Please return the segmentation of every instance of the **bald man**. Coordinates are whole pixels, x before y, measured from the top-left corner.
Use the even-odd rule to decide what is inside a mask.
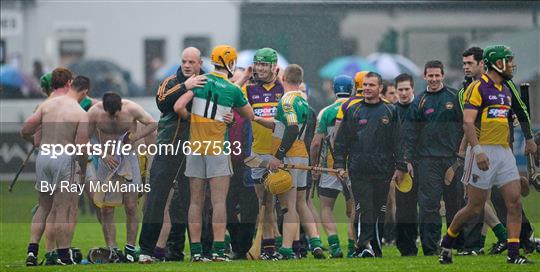
[[[146,200],[139,243],[141,250],[138,263],[151,263],[158,259],[163,259],[164,252],[155,249],[163,223],[164,211],[167,200],[167,196],[173,186],[173,181],[177,181],[177,189],[170,206],[171,222],[173,226],[170,236],[174,236],[171,242],[171,252],[167,255],[174,255],[172,259],[177,260],[183,259],[182,251],[185,234],[185,227],[187,215],[188,202],[183,202],[183,200],[189,201],[188,180],[183,174],[185,170],[184,155],[181,151],[179,154],[156,154],[150,170],[150,190]],[[176,147],[179,141],[183,142],[188,140],[189,124],[187,120],[179,120],[179,116],[174,110],[174,105],[177,99],[188,90],[198,87],[202,87],[207,81],[201,68],[202,64],[201,53],[197,48],[189,47],[182,52],[181,65],[176,73],[166,78],[159,86],[156,96],[156,102],[161,114],[158,126],[157,144],[171,144]]]

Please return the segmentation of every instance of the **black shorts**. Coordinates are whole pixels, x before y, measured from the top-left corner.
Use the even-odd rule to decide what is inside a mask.
[[[323,196],[329,198],[336,199],[341,192],[340,190],[330,188],[318,187],[318,194],[319,196]]]

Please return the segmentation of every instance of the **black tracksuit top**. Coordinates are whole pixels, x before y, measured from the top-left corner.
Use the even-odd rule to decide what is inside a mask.
[[[397,145],[399,134],[399,124],[396,106],[381,101],[375,104],[369,104],[363,101],[350,107],[343,119],[337,134],[334,146],[334,168],[345,168],[346,160],[349,171],[369,176],[374,175],[387,175],[392,172],[395,167]]]
[[[415,154],[420,157],[447,158],[455,157],[459,147],[463,134],[463,117],[456,90],[446,87],[437,92],[431,92],[425,91],[415,98],[408,110],[401,128],[400,153],[400,161],[410,161]]]

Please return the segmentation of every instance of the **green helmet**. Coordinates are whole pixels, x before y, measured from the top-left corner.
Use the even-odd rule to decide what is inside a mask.
[[[254,63],[259,62],[263,62],[267,63],[276,64],[278,59],[278,57],[277,53],[274,49],[270,48],[261,48],[256,51],[253,60]]]
[[[497,60],[501,60],[499,59],[505,60],[505,65],[508,60],[514,56],[511,50],[508,46],[502,45],[493,45],[484,49],[483,55],[483,59],[486,66],[491,67],[495,65]]]
[[[52,91],[52,73],[49,72],[40,77],[40,84],[41,88],[48,92]]]

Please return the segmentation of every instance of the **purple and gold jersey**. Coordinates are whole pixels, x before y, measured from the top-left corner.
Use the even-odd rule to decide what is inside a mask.
[[[278,102],[282,97],[284,93],[283,85],[277,81],[272,84],[252,84],[244,85],[242,89],[249,103],[253,108],[255,116],[266,118],[272,118],[276,115]],[[271,154],[272,144],[272,130],[265,127],[253,121],[252,123],[253,139],[252,151],[258,154]]]
[[[495,83],[485,73],[480,79],[470,85],[465,92],[464,109],[474,109],[478,110],[478,115],[476,121],[477,134],[479,138],[479,144],[484,145],[501,145],[505,147],[509,147],[509,127],[508,118],[511,107],[511,95],[510,91],[504,84],[500,85]]]
[[[363,92],[357,92],[355,95],[355,96],[349,98],[348,100],[341,104],[341,105],[338,109],[337,115],[336,116],[336,120],[338,120],[340,122],[346,114],[348,108],[362,101],[364,97],[363,94]]]

